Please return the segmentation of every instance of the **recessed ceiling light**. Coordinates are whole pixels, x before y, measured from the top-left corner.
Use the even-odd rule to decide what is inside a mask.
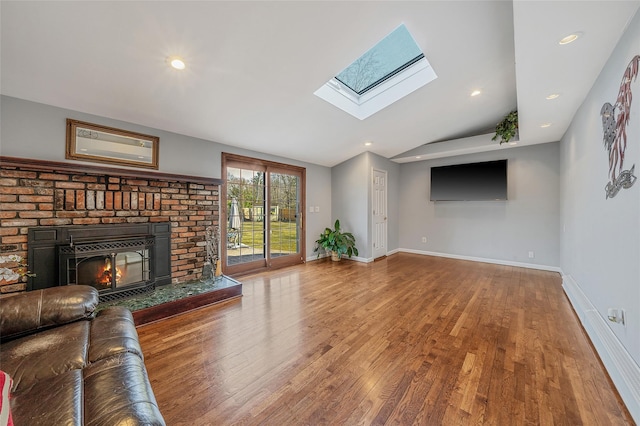
[[[366,146],[371,146],[372,144],[372,142],[368,141],[363,144]]]
[[[421,158],[421,156],[417,156],[414,158],[419,159]]]
[[[180,70],[184,70],[186,66],[184,61],[181,58],[177,57],[173,57],[169,59],[170,63],[171,66],[175,69]]]
[[[557,98],[560,97],[560,94],[554,93],[547,95],[546,98],[548,100],[552,100]]]
[[[568,35],[562,38],[559,42],[560,45],[565,45],[573,42],[577,40],[582,34],[581,32],[577,32]]]
[[[479,90],[475,90],[471,92],[470,96],[474,97],[480,95],[482,92]]]
[[[540,126],[542,128],[547,128],[551,126],[553,124],[549,123],[545,123]]]

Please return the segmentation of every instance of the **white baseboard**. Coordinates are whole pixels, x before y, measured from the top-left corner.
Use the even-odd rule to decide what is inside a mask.
[[[319,257],[317,254],[312,255],[314,256],[309,256],[304,260],[307,262],[309,262],[319,260],[325,257],[327,257],[329,256],[325,254],[321,254]]]
[[[373,262],[374,258],[364,258],[356,256],[353,256],[350,258],[347,256],[342,258],[346,260],[351,260],[360,262],[367,263]],[[306,258],[306,262],[315,261],[326,257],[330,257],[330,254],[321,254],[319,257],[316,255],[309,257]]]
[[[350,259],[351,260],[353,260],[361,262],[368,263],[375,261],[376,258],[370,257],[372,258],[363,258],[355,256]],[[400,250],[399,249],[395,249],[388,252],[387,252],[386,256],[389,256],[396,253],[400,252]]]
[[[432,256],[442,257],[486,263],[502,265],[549,271],[561,273],[561,267],[511,261],[505,260],[484,258],[452,254],[436,252],[408,249],[399,249],[396,251],[402,252]]]
[[[559,267],[543,265],[509,261],[504,260],[483,258],[450,254],[444,253],[400,248],[392,250],[387,253],[387,256],[401,252],[416,254],[449,258],[495,264],[541,270],[551,271],[560,273],[562,272]],[[354,256],[349,259],[350,260],[366,263],[374,262],[375,258],[366,258]],[[327,254],[323,254],[318,258],[317,256],[307,257],[307,262],[317,260],[328,256]]]
[[[626,406],[636,423],[640,423],[640,368],[620,342],[605,320],[570,275],[563,275],[563,288],[607,371]]]

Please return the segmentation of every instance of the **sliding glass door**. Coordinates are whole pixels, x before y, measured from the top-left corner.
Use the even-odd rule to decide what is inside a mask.
[[[223,154],[223,171],[225,175],[223,211],[221,227],[224,231],[223,258],[223,269],[227,275],[269,268],[275,268],[304,262],[304,224],[302,215],[304,208],[304,169],[293,166],[229,154]]]

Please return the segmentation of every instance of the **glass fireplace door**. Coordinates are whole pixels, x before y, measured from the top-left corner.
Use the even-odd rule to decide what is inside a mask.
[[[86,285],[94,287],[99,291],[101,302],[112,300],[116,298],[134,295],[151,290],[155,287],[154,283],[153,260],[155,240],[155,236],[145,236],[138,238],[127,238],[105,241],[76,243],[65,245],[59,247],[60,262],[60,285]]]
[[[150,280],[149,257],[148,249],[140,251],[131,251],[98,255],[68,259],[68,284],[74,284],[89,285],[94,287],[99,290],[117,289]]]

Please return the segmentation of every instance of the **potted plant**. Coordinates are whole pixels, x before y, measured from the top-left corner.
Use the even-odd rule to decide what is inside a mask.
[[[313,251],[318,251],[322,248],[331,253],[331,257],[333,261],[339,261],[343,255],[347,254],[350,258],[353,255],[358,255],[358,250],[355,246],[355,237],[350,232],[342,232],[340,228],[340,224],[339,220],[335,220],[334,229],[327,228],[320,234],[320,238],[316,241],[316,245]],[[318,257],[320,257],[320,253],[318,253]]]
[[[494,137],[491,139],[495,141],[500,136],[500,144],[504,143],[508,143],[512,138],[516,137],[518,130],[518,111],[514,110],[505,116],[505,117],[501,122],[497,124]]]

